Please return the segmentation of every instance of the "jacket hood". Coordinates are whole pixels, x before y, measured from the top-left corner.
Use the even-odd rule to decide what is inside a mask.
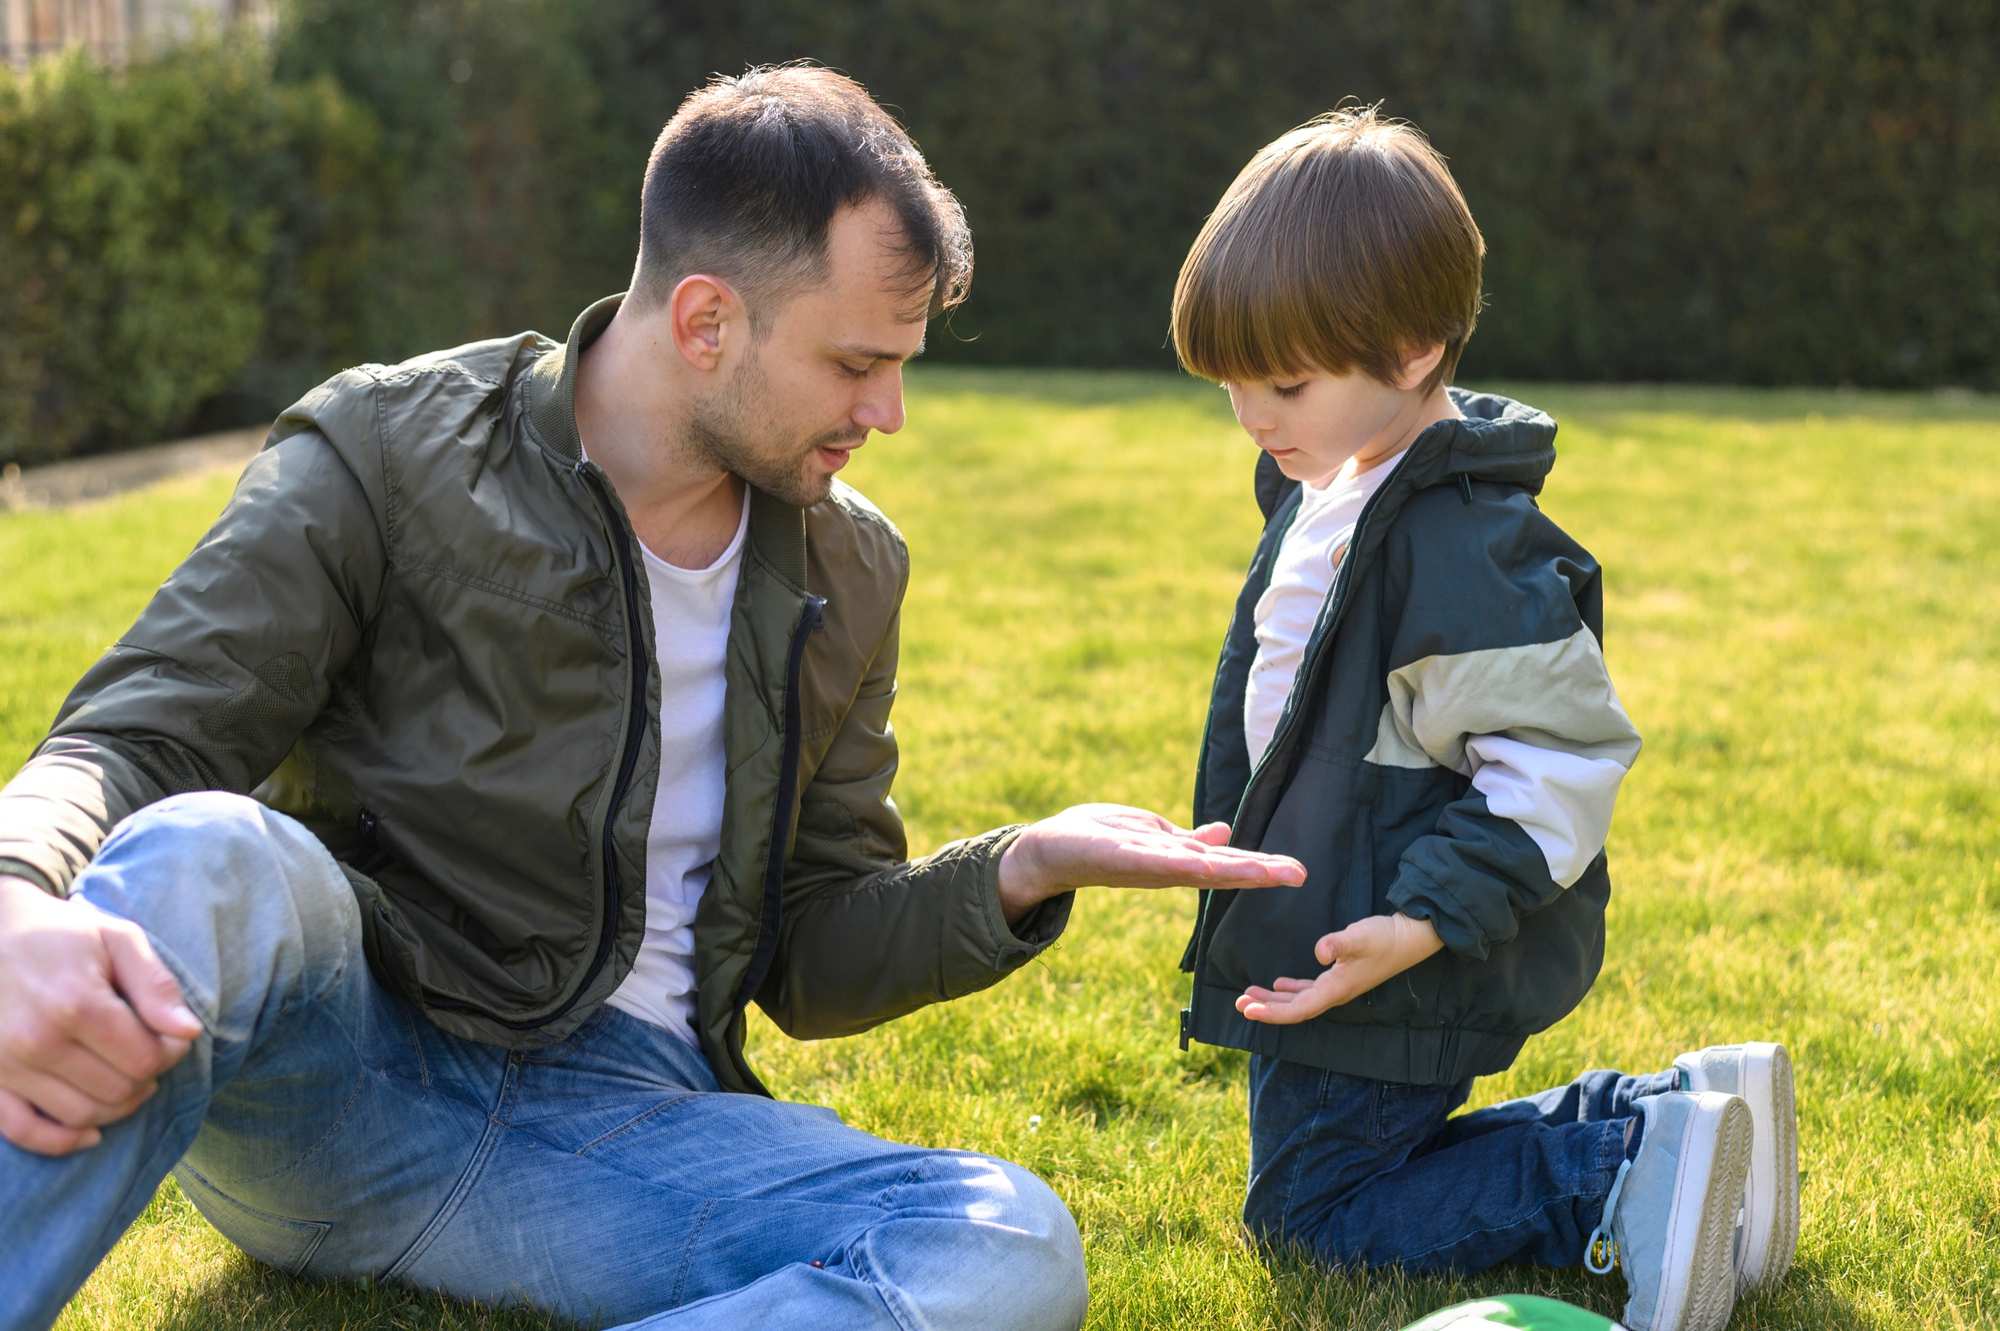
[[[1556,423],[1547,413],[1502,396],[1449,388],[1448,393],[1463,418],[1438,422],[1422,432],[1412,444],[1389,485],[1415,490],[1464,478],[1516,485],[1531,494],[1539,494],[1554,464]],[[1257,501],[1267,520],[1298,483],[1286,477],[1269,453],[1259,457],[1253,482]]]
[[[1506,397],[1451,388],[1447,390],[1463,419],[1441,421],[1419,435],[1402,467],[1404,482],[1419,488],[1464,476],[1470,479],[1515,485],[1537,495],[1554,465],[1556,422],[1546,413]]]

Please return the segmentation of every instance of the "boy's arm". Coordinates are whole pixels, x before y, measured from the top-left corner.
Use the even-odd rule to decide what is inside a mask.
[[[1441,540],[1392,535],[1387,549],[1389,618],[1388,695],[1370,761],[1409,767],[1444,766],[1469,777],[1469,789],[1442,810],[1434,830],[1408,847],[1386,896],[1398,912],[1432,923],[1445,947],[1482,960],[1492,946],[1514,938],[1521,918],[1548,905],[1585,873],[1603,851],[1618,787],[1641,744],[1612,684],[1601,652],[1601,574],[1594,560],[1524,500],[1482,502],[1483,512]]]

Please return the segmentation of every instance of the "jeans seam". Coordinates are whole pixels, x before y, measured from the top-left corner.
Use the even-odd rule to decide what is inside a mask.
[[[1407,1265],[1416,1263],[1434,1254],[1456,1246],[1476,1236],[1501,1232],[1516,1228],[1533,1216],[1562,1204],[1571,1204],[1584,1197],[1596,1195],[1577,1192],[1551,1198],[1532,1207],[1507,1221],[1498,1224],[1465,1231],[1454,1238],[1400,1258],[1399,1264]]]
[[[676,1280],[669,1303],[669,1307],[679,1307],[685,1300],[685,1290],[693,1265],[693,1253],[698,1240],[704,1231],[721,1199],[710,1198],[702,1207],[695,1221],[690,1227],[688,1239],[683,1248],[679,1274]]]
[[[185,1170],[206,1187],[251,1217],[283,1226],[294,1226],[316,1230],[304,1252],[293,1258],[289,1266],[282,1269],[286,1275],[299,1276],[324,1243],[332,1228],[334,1222],[322,1220],[310,1220],[269,1211],[251,1205],[235,1196],[183,1159],[177,1168]]]
[[[855,1242],[849,1245],[848,1264],[861,1280],[883,1305],[885,1310],[902,1331],[922,1331],[923,1324],[915,1317],[913,1311],[904,1307],[900,1298],[891,1296],[897,1293],[868,1258],[863,1246],[872,1232],[872,1228],[863,1230]],[[895,1189],[906,1185],[911,1179],[907,1178],[883,1194],[885,1200]]]
[[[498,1118],[489,1116],[485,1129],[453,1189],[430,1220],[411,1243],[383,1273],[380,1278],[384,1282],[400,1279],[407,1269],[421,1259],[461,1208],[495,1152],[501,1135],[507,1128]]]
[[[900,1191],[918,1180],[922,1176],[927,1160],[914,1166],[905,1174],[881,1193],[877,1202],[879,1209],[886,1211],[892,1209],[891,1199]]]
[[[1602,1191],[1594,1188],[1588,1191],[1573,1191],[1541,1202],[1505,1222],[1467,1231],[1450,1240],[1404,1257],[1403,1263],[1414,1263],[1479,1235],[1494,1233],[1516,1228],[1529,1219],[1558,1205],[1571,1204],[1586,1198],[1599,1198],[1609,1192],[1608,1184]],[[1593,1171],[1601,1176],[1606,1171],[1602,1165]],[[1615,1124],[1619,1120],[1604,1120]]]
[[[146,1168],[133,1177],[140,1178],[155,1177],[152,1166],[174,1143],[179,1134],[176,1130],[184,1118],[205,1116],[205,1106],[191,1106],[180,1110],[173,1115],[153,1152],[148,1156]],[[123,1211],[113,1210],[111,1219],[100,1232],[98,1239],[92,1250],[108,1254],[126,1231],[136,1220],[137,1210],[133,1212],[135,1219],[120,1225],[117,1218]],[[175,1162],[187,1151],[187,1144],[183,1143],[156,1176],[163,1181],[171,1171]],[[188,1133],[190,1143],[196,1133]],[[143,1210],[145,1203],[141,1203],[138,1210]],[[155,1183],[153,1187],[156,1191],[159,1185]]]
[[[364,1070],[355,1079],[347,1099],[323,1136],[308,1147],[296,1158],[264,1174],[231,1180],[238,1185],[265,1182],[299,1170],[327,1147],[339,1133],[359,1099],[365,1084],[373,1074]]]
[[[1295,1152],[1295,1158],[1285,1186],[1280,1211],[1281,1222],[1293,1212],[1293,1199],[1298,1195],[1299,1185],[1304,1169],[1307,1152],[1300,1150]],[[1331,1074],[1328,1070],[1321,1069],[1313,1102],[1312,1111],[1308,1121],[1316,1123],[1325,1105]]]
[[[651,1120],[668,1109],[678,1106],[699,1092],[687,1091],[659,1102],[575,1148],[572,1153],[578,1156],[585,1156],[598,1147]]]

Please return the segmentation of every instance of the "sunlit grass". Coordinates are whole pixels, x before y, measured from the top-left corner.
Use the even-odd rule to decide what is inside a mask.
[[[1607,566],[1607,654],[1628,707],[1647,740],[1612,833],[1614,894],[1605,974],[1579,1012],[1530,1044],[1515,1070],[1477,1085],[1475,1104],[1540,1088],[1591,1066],[1657,1069],[1682,1049],[1729,1038],[1782,1038],[1799,1061],[1805,1199],[1799,1266],[1781,1288],[1742,1305],[1736,1328],[1976,1328],[2000,1323],[2000,977],[2000,409],[1992,399],[1555,387],[1521,392],[1564,422],[1546,506]],[[897,722],[905,756],[897,793],[918,847],[1085,799],[1123,800],[1185,815],[1213,655],[1257,527],[1244,444],[1214,389],[1148,376],[923,372],[914,378],[909,429],[864,449],[848,474],[901,524],[914,551]],[[1242,1056],[1175,1043],[1190,895],[1086,893],[1060,946],[1000,988],[849,1041],[798,1046],[758,1021],[752,1055],[784,1094],[834,1105],[852,1122],[892,1138],[988,1150],[1034,1167],[1069,1201],[1086,1236],[1095,1327],[1388,1328],[1478,1291],[1540,1290],[1616,1313],[1618,1284],[1515,1269],[1459,1283],[1265,1270],[1238,1245],[1235,1222],[1246,1161]],[[228,479],[208,477],[65,513],[0,516],[0,759],[25,757],[76,675],[121,629],[227,496]],[[170,1186],[65,1314],[64,1329],[541,1326],[391,1290],[317,1289],[261,1272],[212,1234]]]

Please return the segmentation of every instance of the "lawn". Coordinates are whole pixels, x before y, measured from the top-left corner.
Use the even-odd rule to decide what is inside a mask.
[[[1595,1065],[1654,1070],[1688,1047],[1746,1037],[1784,1040],[1798,1062],[1805,1217],[1797,1267],[1781,1287],[1740,1305],[1735,1328],[1967,1328],[2000,1323],[2000,701],[2000,401],[1981,398],[1550,387],[1521,393],[1564,422],[1546,507],[1607,566],[1607,657],[1645,744],[1612,830],[1613,898],[1604,975],[1579,1011],[1531,1044],[1512,1072],[1477,1084],[1474,1105],[1533,1090]],[[918,847],[1083,800],[1120,800],[1186,816],[1209,670],[1258,523],[1248,484],[1251,456],[1217,391],[1163,376],[929,371],[912,375],[910,427],[859,454],[849,475],[902,525],[914,553],[897,724],[905,755],[897,794]],[[849,1121],[889,1137],[993,1152],[1033,1167],[1072,1205],[1087,1243],[1094,1327],[1390,1328],[1473,1293],[1525,1288],[1616,1313],[1621,1283],[1516,1269],[1462,1282],[1266,1271],[1239,1246],[1235,1219],[1246,1165],[1244,1057],[1175,1041],[1191,893],[1084,893],[1064,942],[1000,988],[843,1042],[795,1045],[758,1019],[752,1055],[783,1095],[834,1105]],[[198,478],[70,512],[0,515],[0,758],[9,772],[31,750],[73,678],[121,629],[227,496],[228,478]],[[307,1287],[259,1270],[214,1235],[169,1184],[58,1324],[64,1329],[546,1326],[386,1289]]]

